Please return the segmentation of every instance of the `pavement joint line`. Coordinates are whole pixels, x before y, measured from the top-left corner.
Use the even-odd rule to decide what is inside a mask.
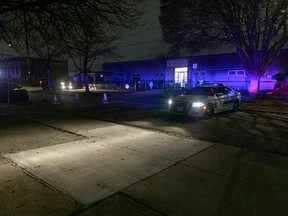
[[[242,158],[245,151],[244,149],[241,149],[240,155],[237,156],[237,159],[239,159],[235,161],[231,174],[231,176],[227,185],[224,190],[224,192],[222,196],[220,201],[217,206],[216,215],[223,215],[225,212],[227,201],[231,200],[235,186],[237,182],[237,177],[239,174],[240,167],[241,165],[241,161],[240,159]]]
[[[152,129],[148,127],[143,126],[135,125],[128,123],[116,121],[109,120],[100,118],[88,117],[84,115],[74,113],[64,112],[62,113],[68,114],[73,116],[73,115],[90,119],[92,118],[93,119],[103,121],[117,124],[130,127],[142,129],[149,131],[161,133],[177,137],[182,138],[191,139],[208,142],[212,144],[217,144],[217,143],[230,146],[234,146],[236,145],[227,144],[213,141],[213,140],[206,139],[202,139],[187,135],[179,134],[162,130],[157,129],[159,130]],[[250,148],[246,146],[247,147],[242,147],[241,145],[241,148],[244,148],[251,151],[258,151],[266,153],[271,153],[284,156],[287,156],[287,154],[285,154],[277,152],[272,152],[259,149]]]
[[[185,164],[180,161],[175,164],[176,165],[178,165],[176,164],[187,167],[193,169],[203,172],[208,173],[221,177],[228,178],[232,178],[235,180],[252,185],[256,187],[271,191],[274,191],[283,192],[283,189],[272,188],[268,188],[265,186],[257,184],[247,180],[241,179],[239,179],[232,175],[227,176],[227,175],[222,174],[214,172],[204,169],[203,169],[196,167],[191,166],[187,164]],[[250,151],[249,149],[245,149],[241,147],[238,147],[242,149],[242,152],[246,152]],[[197,155],[197,153],[187,158],[182,160],[183,161],[191,157],[193,157]],[[207,148],[203,150],[204,151],[210,148],[210,147]],[[242,160],[239,160],[241,166]],[[265,166],[266,168],[270,166]],[[249,162],[247,162],[245,163],[249,163]],[[275,168],[273,169],[278,169],[276,168]],[[259,152],[261,152],[260,150]]]
[[[73,132],[60,128],[47,124],[43,123],[42,122],[29,119],[25,119],[28,121],[39,124],[49,127],[53,129],[68,133],[72,134],[73,135],[77,135],[75,136],[82,137],[84,139],[89,139],[89,137],[87,137],[81,134]]]
[[[86,115],[67,112],[62,111],[64,112],[60,112],[66,114],[73,116],[73,115],[76,116],[85,118],[89,119],[93,119],[106,122],[114,123],[120,125],[136,128],[143,129],[147,131],[149,131],[161,133],[169,135],[172,135],[176,137],[182,138],[195,139],[193,140],[203,141],[203,140],[203,139],[197,138],[191,136],[185,135],[180,135],[176,133],[170,132],[165,131],[161,130],[152,129],[148,127],[136,125],[131,124],[123,122],[110,120],[105,119],[101,118],[96,118],[92,116],[91,117],[87,117]],[[215,142],[208,140],[204,140],[206,143],[207,142],[215,143]]]
[[[193,139],[195,140],[208,142],[213,143],[215,143],[215,141],[206,139],[202,139],[187,135],[179,134],[162,130],[157,129],[159,130],[152,129],[148,127],[130,124],[128,123],[118,121],[114,121],[100,118],[96,118],[92,116],[90,117],[85,116],[87,115],[83,115],[75,113],[66,112],[62,110],[59,110],[58,112],[66,114],[73,116],[73,115],[76,116],[82,117],[88,119],[93,119],[108,122],[131,127],[143,129],[149,131],[157,132],[166,134],[181,138]],[[54,127],[50,125],[45,124],[40,122],[34,121],[34,122],[59,130],[65,132],[78,136],[80,136],[84,138],[88,138],[89,140],[89,137],[86,137],[80,134],[74,133],[70,131],[65,130],[60,128]],[[287,156],[287,154],[281,153],[280,152],[266,151],[262,149],[258,149],[250,148],[246,146],[247,147],[241,147],[250,150],[255,150],[266,153],[271,153],[284,156]],[[230,146],[235,146],[233,145],[222,143],[222,144]],[[256,111],[254,112],[260,112],[258,111],[254,110]],[[32,120],[28,120],[32,122],[33,122]]]
[[[165,216],[169,216],[167,215],[162,212],[161,212],[158,210],[149,206],[142,202],[138,200],[133,197],[129,196],[129,195],[122,191],[119,191],[118,193],[123,196],[127,197],[127,198],[132,200],[141,205],[144,206],[149,209],[159,214]]]
[[[68,198],[74,202],[82,209],[85,206],[79,202],[70,195],[70,194],[60,190],[60,189],[57,188],[33,174],[26,169],[14,162],[13,160],[6,157],[4,157],[4,161],[5,161],[14,167],[16,167],[19,171],[24,173],[28,176],[35,180],[39,183],[64,196]],[[2,157],[4,156],[2,155],[1,155]]]
[[[259,109],[255,110],[257,109],[245,108],[240,108],[240,110],[243,110],[247,112],[256,112],[269,113],[280,114],[284,115],[288,115],[288,112],[273,111],[269,110],[257,110]]]

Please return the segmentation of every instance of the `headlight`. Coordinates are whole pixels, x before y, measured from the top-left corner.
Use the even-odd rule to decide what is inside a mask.
[[[65,83],[63,82],[59,83],[61,84],[61,89],[63,89],[64,91],[65,87]]]
[[[71,89],[72,89],[72,84],[70,82],[68,88]]]
[[[168,103],[170,106],[173,102],[171,99],[169,99]]]
[[[200,107],[204,106],[204,103],[200,102],[193,102],[192,107]]]

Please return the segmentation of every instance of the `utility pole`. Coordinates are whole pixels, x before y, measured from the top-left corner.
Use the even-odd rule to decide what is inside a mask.
[[[31,82],[31,78],[30,63],[30,54],[28,40],[28,34],[27,21],[27,17],[25,9],[23,12],[24,14],[24,20],[25,40],[26,48],[27,52],[27,56],[26,60],[27,64],[27,70],[29,81],[30,86],[32,84]]]

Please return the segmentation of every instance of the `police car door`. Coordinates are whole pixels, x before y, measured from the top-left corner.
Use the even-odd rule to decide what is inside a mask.
[[[234,102],[236,98],[236,95],[235,95],[233,90],[231,88],[225,87],[224,88],[224,94],[226,95],[226,99],[224,103],[224,109],[227,110],[231,110],[233,107]]]
[[[225,94],[225,91],[224,86],[223,88],[222,86],[218,88],[217,91],[217,96],[219,103],[218,102],[219,106],[219,111],[222,111],[227,109],[227,94]]]

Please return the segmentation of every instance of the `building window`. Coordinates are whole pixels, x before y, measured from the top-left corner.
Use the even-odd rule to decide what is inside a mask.
[[[245,71],[243,70],[238,70],[237,73],[238,76],[244,76],[245,75]]]
[[[228,71],[228,75],[231,76],[235,76],[236,75],[236,71],[234,70],[232,71]]]
[[[132,75],[133,81],[134,83],[138,83],[140,80],[140,74],[135,74],[137,73],[133,74]]]
[[[228,73],[229,76],[245,76],[245,70],[229,70]]]

